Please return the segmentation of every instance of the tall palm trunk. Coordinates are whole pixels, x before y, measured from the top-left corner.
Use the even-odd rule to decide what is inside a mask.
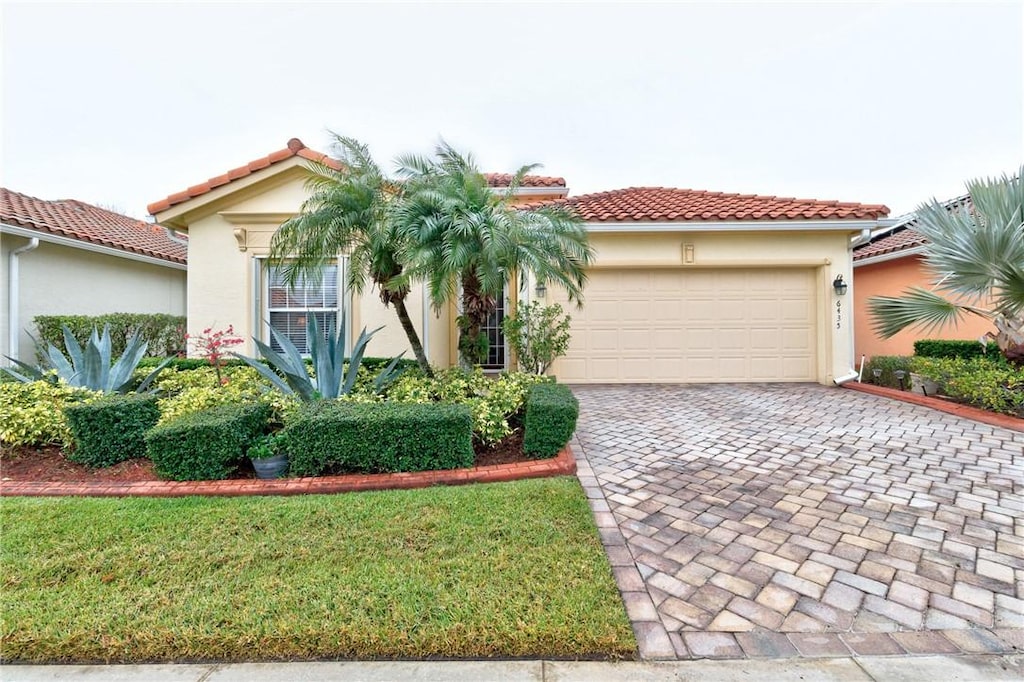
[[[418,334],[409,315],[403,298],[396,298],[392,300],[397,315],[404,330],[417,361],[420,367],[428,377],[433,378],[433,373]]]

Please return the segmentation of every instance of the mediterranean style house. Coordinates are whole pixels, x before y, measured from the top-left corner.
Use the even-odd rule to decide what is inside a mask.
[[[663,188],[634,188],[570,197],[564,179],[530,175],[518,190],[517,199],[525,208],[549,202],[565,202],[584,218],[597,254],[581,308],[566,305],[562,291],[540,287],[525,276],[520,291],[509,291],[490,326],[492,352],[486,368],[503,369],[510,360],[500,333],[500,317],[521,301],[538,298],[561,302],[572,316],[570,352],[551,369],[565,383],[684,382],[830,382],[849,375],[854,362],[851,298],[852,246],[888,223],[886,206]],[[385,309],[374,291],[356,297],[344,289],[346,256],[327,266],[320,282],[287,291],[267,255],[271,236],[281,223],[297,213],[305,196],[306,163],[327,158],[294,138],[280,150],[149,205],[157,223],[189,235],[188,313],[190,332],[232,324],[243,336],[268,339],[271,326],[286,333],[302,348],[305,316],[312,314],[329,325],[346,316],[349,334],[384,325],[367,350],[370,355],[389,356],[407,349],[406,339],[392,310]],[[413,290],[407,303],[432,364],[448,367],[458,361],[454,307],[434,314],[421,287]],[[507,187],[509,176],[487,175],[492,187]]]

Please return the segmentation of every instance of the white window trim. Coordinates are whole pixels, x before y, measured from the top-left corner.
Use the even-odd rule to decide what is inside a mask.
[[[265,255],[253,256],[253,326],[259,330],[258,338],[263,342],[269,344],[271,340],[269,294],[269,257]],[[352,301],[347,288],[348,256],[339,256],[336,261],[338,269],[337,288],[338,308],[317,308],[291,309],[295,311],[304,310],[315,312],[324,312],[337,311],[337,325],[340,326],[343,318],[346,322],[347,345],[352,345],[351,312]]]

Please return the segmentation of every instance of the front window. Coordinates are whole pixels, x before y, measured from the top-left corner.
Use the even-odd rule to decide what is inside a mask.
[[[300,277],[291,288],[285,282],[282,270],[279,266],[268,265],[267,272],[266,312],[269,326],[290,340],[303,355],[310,353],[310,345],[306,335],[307,316],[314,315],[319,329],[326,335],[327,330],[337,330],[339,311],[339,268],[337,264],[323,265],[321,277]],[[268,332],[268,344],[276,351],[282,350],[274,336]]]
[[[488,316],[487,320],[482,328],[482,332],[486,335],[489,343],[487,359],[482,366],[485,370],[503,370],[507,367],[506,352],[506,341],[502,325],[505,315],[505,293],[495,298],[496,308]]]

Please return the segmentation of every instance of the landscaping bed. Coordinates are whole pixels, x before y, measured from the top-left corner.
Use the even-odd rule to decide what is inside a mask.
[[[1,648],[4,662],[102,662],[519,657],[634,657],[635,642],[582,489],[574,478],[566,477],[499,484],[334,496],[152,499],[6,498],[0,501],[4,532],[0,561]]]
[[[574,428],[578,406],[567,389],[535,375],[512,373],[489,378],[479,371],[447,370],[432,379],[410,369],[381,388],[373,383],[374,373],[361,368],[350,393],[331,399],[298,400],[269,384],[253,367],[231,366],[215,371],[208,366],[165,370],[153,386],[155,393],[145,395],[102,393],[46,381],[0,384],[0,478],[7,481],[99,482],[188,481],[251,479],[255,474],[247,456],[266,442],[290,457],[289,477],[429,471],[512,464],[553,457],[565,446]]]
[[[13,481],[77,482],[81,481],[98,482],[139,482],[160,480],[151,461],[144,458],[128,460],[109,467],[95,468],[69,461],[60,447],[50,446],[40,448],[22,447],[8,450],[0,463],[0,480]],[[522,451],[523,439],[521,429],[493,445],[478,444],[475,448],[474,467],[535,461]],[[256,475],[250,462],[242,462],[236,471],[229,475],[229,479],[253,479]]]

